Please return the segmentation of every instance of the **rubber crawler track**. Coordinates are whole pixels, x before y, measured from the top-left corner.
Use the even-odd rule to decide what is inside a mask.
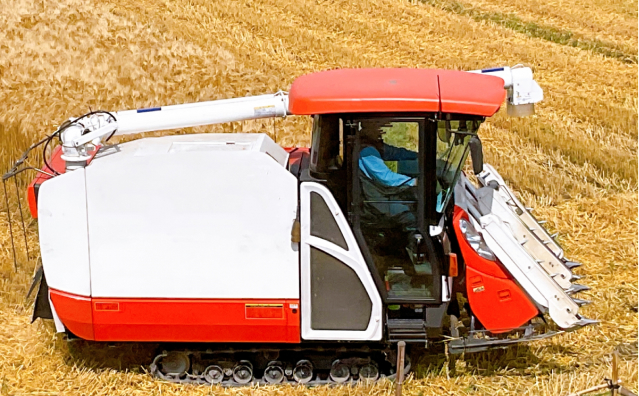
[[[262,385],[275,385],[264,380],[265,361],[280,359],[283,363],[285,374],[280,384],[300,384],[293,378],[291,370],[299,360],[307,360],[311,362],[314,368],[311,381],[300,383],[306,386],[335,385],[354,385],[361,382],[370,383],[383,379],[395,380],[396,374],[396,353],[389,349],[383,350],[364,347],[362,348],[341,348],[337,350],[320,348],[287,350],[269,349],[238,349],[216,350],[179,349],[165,350],[156,356],[150,366],[150,372],[156,378],[173,383],[210,385],[215,384],[225,387],[232,387]],[[254,367],[252,379],[246,383],[237,383],[229,373],[239,361],[250,361]],[[170,355],[177,356],[181,359],[188,355],[189,362],[188,369],[178,373],[162,372],[163,360]],[[349,379],[339,382],[332,380],[329,375],[330,369],[330,363],[338,360],[348,365],[351,372]],[[226,369],[224,379],[219,382],[210,382],[203,373],[209,365],[216,365]],[[379,374],[375,380],[359,378],[357,368],[370,363],[379,369]],[[408,373],[411,368],[410,360],[407,356],[404,372]],[[268,359],[269,353],[274,358]]]

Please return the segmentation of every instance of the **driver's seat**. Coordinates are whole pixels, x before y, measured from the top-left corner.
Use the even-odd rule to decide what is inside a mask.
[[[362,198],[362,223],[384,227],[385,229],[387,224],[401,225],[404,231],[411,231],[416,229],[415,205],[417,204],[416,188],[407,185],[394,187],[384,185],[371,179],[359,169],[358,175]]]
[[[390,187],[374,181],[359,170],[359,179],[362,197],[362,208],[360,226],[370,248],[374,254],[381,256],[393,256],[403,261],[407,259],[405,250],[417,229],[416,217],[414,212],[417,199],[414,187],[408,186]]]

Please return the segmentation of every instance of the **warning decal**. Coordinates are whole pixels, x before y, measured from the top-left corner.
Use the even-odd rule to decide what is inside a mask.
[[[269,106],[264,106],[254,107],[254,115],[257,117],[272,117],[276,116],[276,107],[273,105],[267,105]]]

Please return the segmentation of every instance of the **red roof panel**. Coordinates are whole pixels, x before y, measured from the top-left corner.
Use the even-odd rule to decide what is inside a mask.
[[[339,113],[392,112],[445,112],[491,116],[500,108],[505,96],[502,78],[459,71],[428,69],[402,69],[380,68],[378,69],[340,69],[309,74],[299,77],[294,81],[289,94],[289,110],[292,114],[305,115]]]
[[[505,98],[506,94],[504,87],[504,80],[498,77],[480,74],[448,70],[438,70],[441,96],[441,111],[444,113],[450,113],[471,114],[485,116],[491,116],[498,111]]]

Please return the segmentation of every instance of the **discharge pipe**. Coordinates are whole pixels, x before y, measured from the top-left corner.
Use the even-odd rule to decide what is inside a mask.
[[[198,126],[273,117],[285,117],[288,113],[288,96],[284,91],[279,93],[248,97],[157,107],[144,109],[121,111],[114,114],[117,120],[117,130],[116,135],[121,135]]]
[[[543,100],[543,90],[533,78],[533,73],[531,68],[520,65],[512,67],[501,67],[469,71],[472,73],[492,75],[504,79],[504,87],[507,91],[507,112],[509,116],[518,117],[528,116],[534,114],[534,104]]]
[[[284,117],[289,114],[287,93],[281,91],[275,94],[166,106],[106,113],[93,114],[89,117],[70,120],[72,124],[61,133],[63,152],[62,158],[67,162],[67,169],[71,170],[83,167],[90,157],[89,150],[102,143],[102,138],[113,135],[122,135],[240,121],[276,117]],[[532,69],[519,65],[514,67],[502,67],[470,71],[474,73],[492,75],[503,79],[508,95],[508,115],[513,116],[522,116],[534,114],[534,103],[543,100],[543,91],[533,78]]]

